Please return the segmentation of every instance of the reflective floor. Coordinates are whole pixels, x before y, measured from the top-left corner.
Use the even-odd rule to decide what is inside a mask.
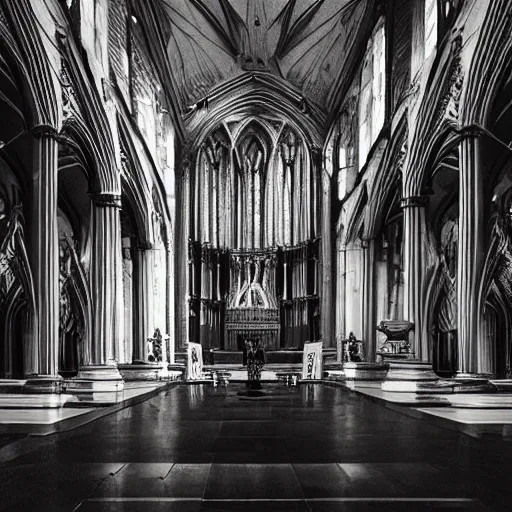
[[[275,385],[263,385],[262,396],[244,396],[244,384],[230,384],[227,390],[206,385],[180,385],[144,402],[64,434],[56,434],[43,439],[39,448],[0,466],[0,509],[18,511],[142,511],[257,510],[340,511],[381,510],[511,510],[512,476],[509,444],[500,439],[476,440],[404,415],[343,389],[314,384],[291,388]]]

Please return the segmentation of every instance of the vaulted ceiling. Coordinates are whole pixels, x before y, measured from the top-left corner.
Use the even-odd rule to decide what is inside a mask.
[[[176,96],[182,113],[186,113],[190,106],[202,100],[219,85],[244,74],[258,72],[269,73],[283,80],[301,95],[321,109],[327,109],[359,29],[363,23],[369,0],[159,0],[161,16],[157,19],[160,27],[162,50],[168,61],[167,69],[172,73]]]

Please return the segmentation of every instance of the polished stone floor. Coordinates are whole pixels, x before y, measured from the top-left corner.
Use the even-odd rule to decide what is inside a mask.
[[[149,511],[252,510],[301,511],[419,510],[511,510],[512,487],[511,454],[510,444],[500,438],[477,440],[402,414],[346,390],[317,384],[288,388],[277,385],[264,385],[262,397],[243,396],[243,384],[230,384],[227,389],[203,385],[178,385],[144,402],[87,424],[72,431],[42,438],[37,449],[0,465],[0,510],[25,511]]]

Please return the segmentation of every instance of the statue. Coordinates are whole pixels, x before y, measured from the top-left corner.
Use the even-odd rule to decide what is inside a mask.
[[[162,362],[163,359],[162,354],[163,337],[159,328],[156,328],[154,332],[153,337],[148,338],[148,353],[147,358],[149,362]]]
[[[362,342],[357,340],[357,339],[353,332],[350,332],[348,337],[345,341],[345,353],[344,362],[361,362],[363,358],[362,357],[362,352],[361,348]]]
[[[248,388],[253,389],[259,389],[261,386],[260,382],[262,369],[265,362],[265,352],[259,340],[255,342],[251,340],[245,340],[246,354],[245,358],[247,366],[248,378]]]

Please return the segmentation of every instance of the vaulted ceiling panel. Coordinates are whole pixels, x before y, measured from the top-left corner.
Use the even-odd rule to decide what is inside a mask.
[[[329,91],[342,71],[365,12],[369,0],[161,0],[170,27],[167,51],[170,68],[175,76],[182,112],[186,112],[189,107],[203,98],[219,84],[240,74],[255,71],[273,73],[293,86],[310,101],[325,108]]]

